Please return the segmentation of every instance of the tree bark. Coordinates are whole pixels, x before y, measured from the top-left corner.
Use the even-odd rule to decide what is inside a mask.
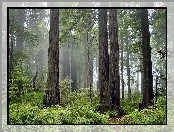
[[[110,91],[108,87],[109,75],[109,65],[108,61],[109,59],[108,50],[108,41],[107,24],[107,9],[99,9],[99,80],[100,98],[100,111],[103,112],[109,108],[110,108]]]
[[[144,103],[144,106],[147,107],[153,103],[152,100],[154,98],[153,91],[153,83],[152,68],[151,55],[150,38],[149,26],[148,17],[148,10],[146,9],[141,9],[141,19],[142,23],[141,21],[142,27],[142,46],[143,62],[143,68],[144,78],[143,82],[144,86],[143,87],[143,98],[142,103]]]
[[[111,92],[111,102],[112,110],[118,110],[118,112],[121,112],[120,107],[120,84],[119,67],[119,53],[118,36],[118,31],[117,14],[117,9],[110,9],[109,12],[109,27],[110,35],[109,33],[110,41],[110,59],[109,76],[109,80],[110,84],[109,84]]]
[[[57,9],[50,9],[50,24],[49,41],[48,58],[48,87],[46,99],[46,106],[57,105],[55,104],[60,104],[60,99],[59,82],[59,10]]]
[[[123,38],[124,40],[123,35],[123,31],[120,32],[121,44],[121,81],[122,87],[121,85],[122,91],[122,99],[124,99],[124,83],[123,70],[123,54],[124,50],[123,52],[124,47],[124,43]],[[121,21],[121,25],[123,25],[123,18]],[[118,2],[113,2],[116,3]]]

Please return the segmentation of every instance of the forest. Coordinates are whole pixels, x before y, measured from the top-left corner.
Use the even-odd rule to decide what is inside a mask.
[[[8,26],[7,47],[8,79],[8,124],[167,124],[166,117],[167,112],[166,107],[167,89],[166,82],[167,78],[166,71],[166,41],[167,8],[163,7],[159,8],[155,7],[152,2],[151,8],[122,8],[117,2],[115,6],[120,8],[101,8],[97,7],[81,8],[48,8],[58,3],[55,2],[47,2],[47,8],[33,8],[29,7],[23,8],[7,8]]]

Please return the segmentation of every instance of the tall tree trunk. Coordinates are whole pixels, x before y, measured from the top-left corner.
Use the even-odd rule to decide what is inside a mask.
[[[143,68],[144,78],[143,85],[144,83],[143,92],[143,98],[142,103],[144,103],[144,106],[147,107],[150,105],[152,105],[153,93],[153,83],[152,68],[151,55],[150,38],[149,26],[148,17],[148,10],[146,9],[141,9],[141,19],[142,23],[141,21],[142,27],[142,46],[143,62]]]
[[[76,86],[77,82],[77,78],[76,67],[74,55],[74,49],[71,49],[71,74],[72,84],[71,82],[72,91],[75,91],[77,87],[77,84]]]
[[[85,38],[84,45],[86,53],[85,54],[85,72],[84,70],[85,74],[84,74],[86,79],[85,80],[85,85],[84,83],[85,87],[89,87],[90,84],[93,84],[93,61],[92,54],[91,56],[92,50],[90,44],[90,42],[92,38],[91,34],[89,34],[87,33]]]
[[[100,98],[100,111],[103,112],[109,108],[110,108],[110,91],[108,87],[109,75],[109,66],[108,59],[109,61],[108,48],[108,40],[107,23],[107,9],[99,9],[99,80]]]
[[[127,70],[128,84],[127,82],[128,88],[128,98],[130,101],[131,95],[130,82],[130,73],[129,60],[129,50],[128,37],[128,31],[126,31],[126,42],[127,56]]]
[[[109,12],[109,27],[110,35],[109,33],[110,39],[110,57],[109,78],[109,84],[111,92],[111,102],[112,110],[118,110],[119,114],[120,114],[121,110],[120,105],[120,84],[119,67],[119,53],[118,36],[118,31],[117,14],[117,10],[115,9],[110,9]]]
[[[49,41],[48,58],[48,87],[46,99],[46,106],[57,105],[55,104],[60,104],[60,99],[59,82],[59,9],[50,9],[50,24]]]
[[[91,88],[90,89],[90,101],[92,105],[92,83],[93,79],[92,75],[93,77],[93,72],[90,71],[93,71],[92,56],[90,43],[89,43],[91,39],[92,38],[90,34],[87,33],[87,38],[86,36],[87,40],[87,53],[88,63],[87,61],[88,67],[88,72],[87,79],[88,77],[87,82],[87,87]]]
[[[86,46],[87,50],[87,72],[88,70],[87,77],[87,87],[89,87],[89,85],[93,83],[93,65],[92,52],[91,47],[89,42],[90,42],[92,38],[91,34],[87,34],[87,46],[86,44],[87,48]]]
[[[124,48],[123,43],[123,33],[121,33],[121,45],[122,43],[121,48],[121,75],[122,79],[121,77],[122,90],[122,99],[124,99],[124,83],[123,70],[123,46]]]

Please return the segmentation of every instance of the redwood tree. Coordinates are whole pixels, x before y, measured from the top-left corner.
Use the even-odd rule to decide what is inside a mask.
[[[99,9],[99,80],[100,98],[100,111],[103,112],[109,108],[110,108],[110,91],[108,87],[109,75],[109,64],[108,45],[108,41],[107,24],[107,9]]]
[[[142,101],[143,107],[149,107],[147,106],[152,105],[153,95],[153,83],[152,68],[151,55],[150,38],[149,26],[148,15],[148,10],[146,9],[141,9],[141,18],[142,34],[142,47],[143,63],[143,72],[144,76],[143,85],[143,99]]]
[[[59,10],[57,9],[50,9],[50,25],[49,40],[48,57],[48,88],[46,96],[46,106],[57,105],[55,104],[60,104],[60,99],[59,82]]]
[[[117,14],[117,9],[110,9],[109,12],[109,26],[110,48],[110,59],[109,76],[109,84],[111,92],[111,102],[112,110],[118,110],[119,113],[120,111],[120,84],[119,67],[119,53],[118,36],[118,31]]]

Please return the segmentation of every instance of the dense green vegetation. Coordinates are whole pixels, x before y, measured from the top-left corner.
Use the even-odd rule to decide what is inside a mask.
[[[85,89],[86,90],[75,92],[70,92],[70,91],[66,93],[67,97],[67,100],[62,100],[61,103],[63,105],[58,105],[50,107],[44,107],[43,101],[45,97],[45,91],[40,92],[36,92],[33,90],[26,93],[21,93],[20,100],[14,99],[10,102],[9,113],[9,120],[10,124],[114,124],[109,120],[116,117],[118,113],[109,110],[101,114],[98,110],[100,105],[99,100],[97,93],[95,93],[92,100],[93,100],[92,105],[90,101],[89,90]],[[121,105],[126,114],[126,115],[118,119],[118,122],[114,122],[117,124],[166,124],[166,98],[161,96],[158,100],[154,107],[149,107],[148,109],[144,109],[138,112],[138,104],[141,100],[141,95],[137,93],[137,94],[132,95],[132,99],[130,102],[126,97],[125,100],[121,100]],[[66,79],[61,83],[63,87],[63,85],[67,85],[68,79]]]

